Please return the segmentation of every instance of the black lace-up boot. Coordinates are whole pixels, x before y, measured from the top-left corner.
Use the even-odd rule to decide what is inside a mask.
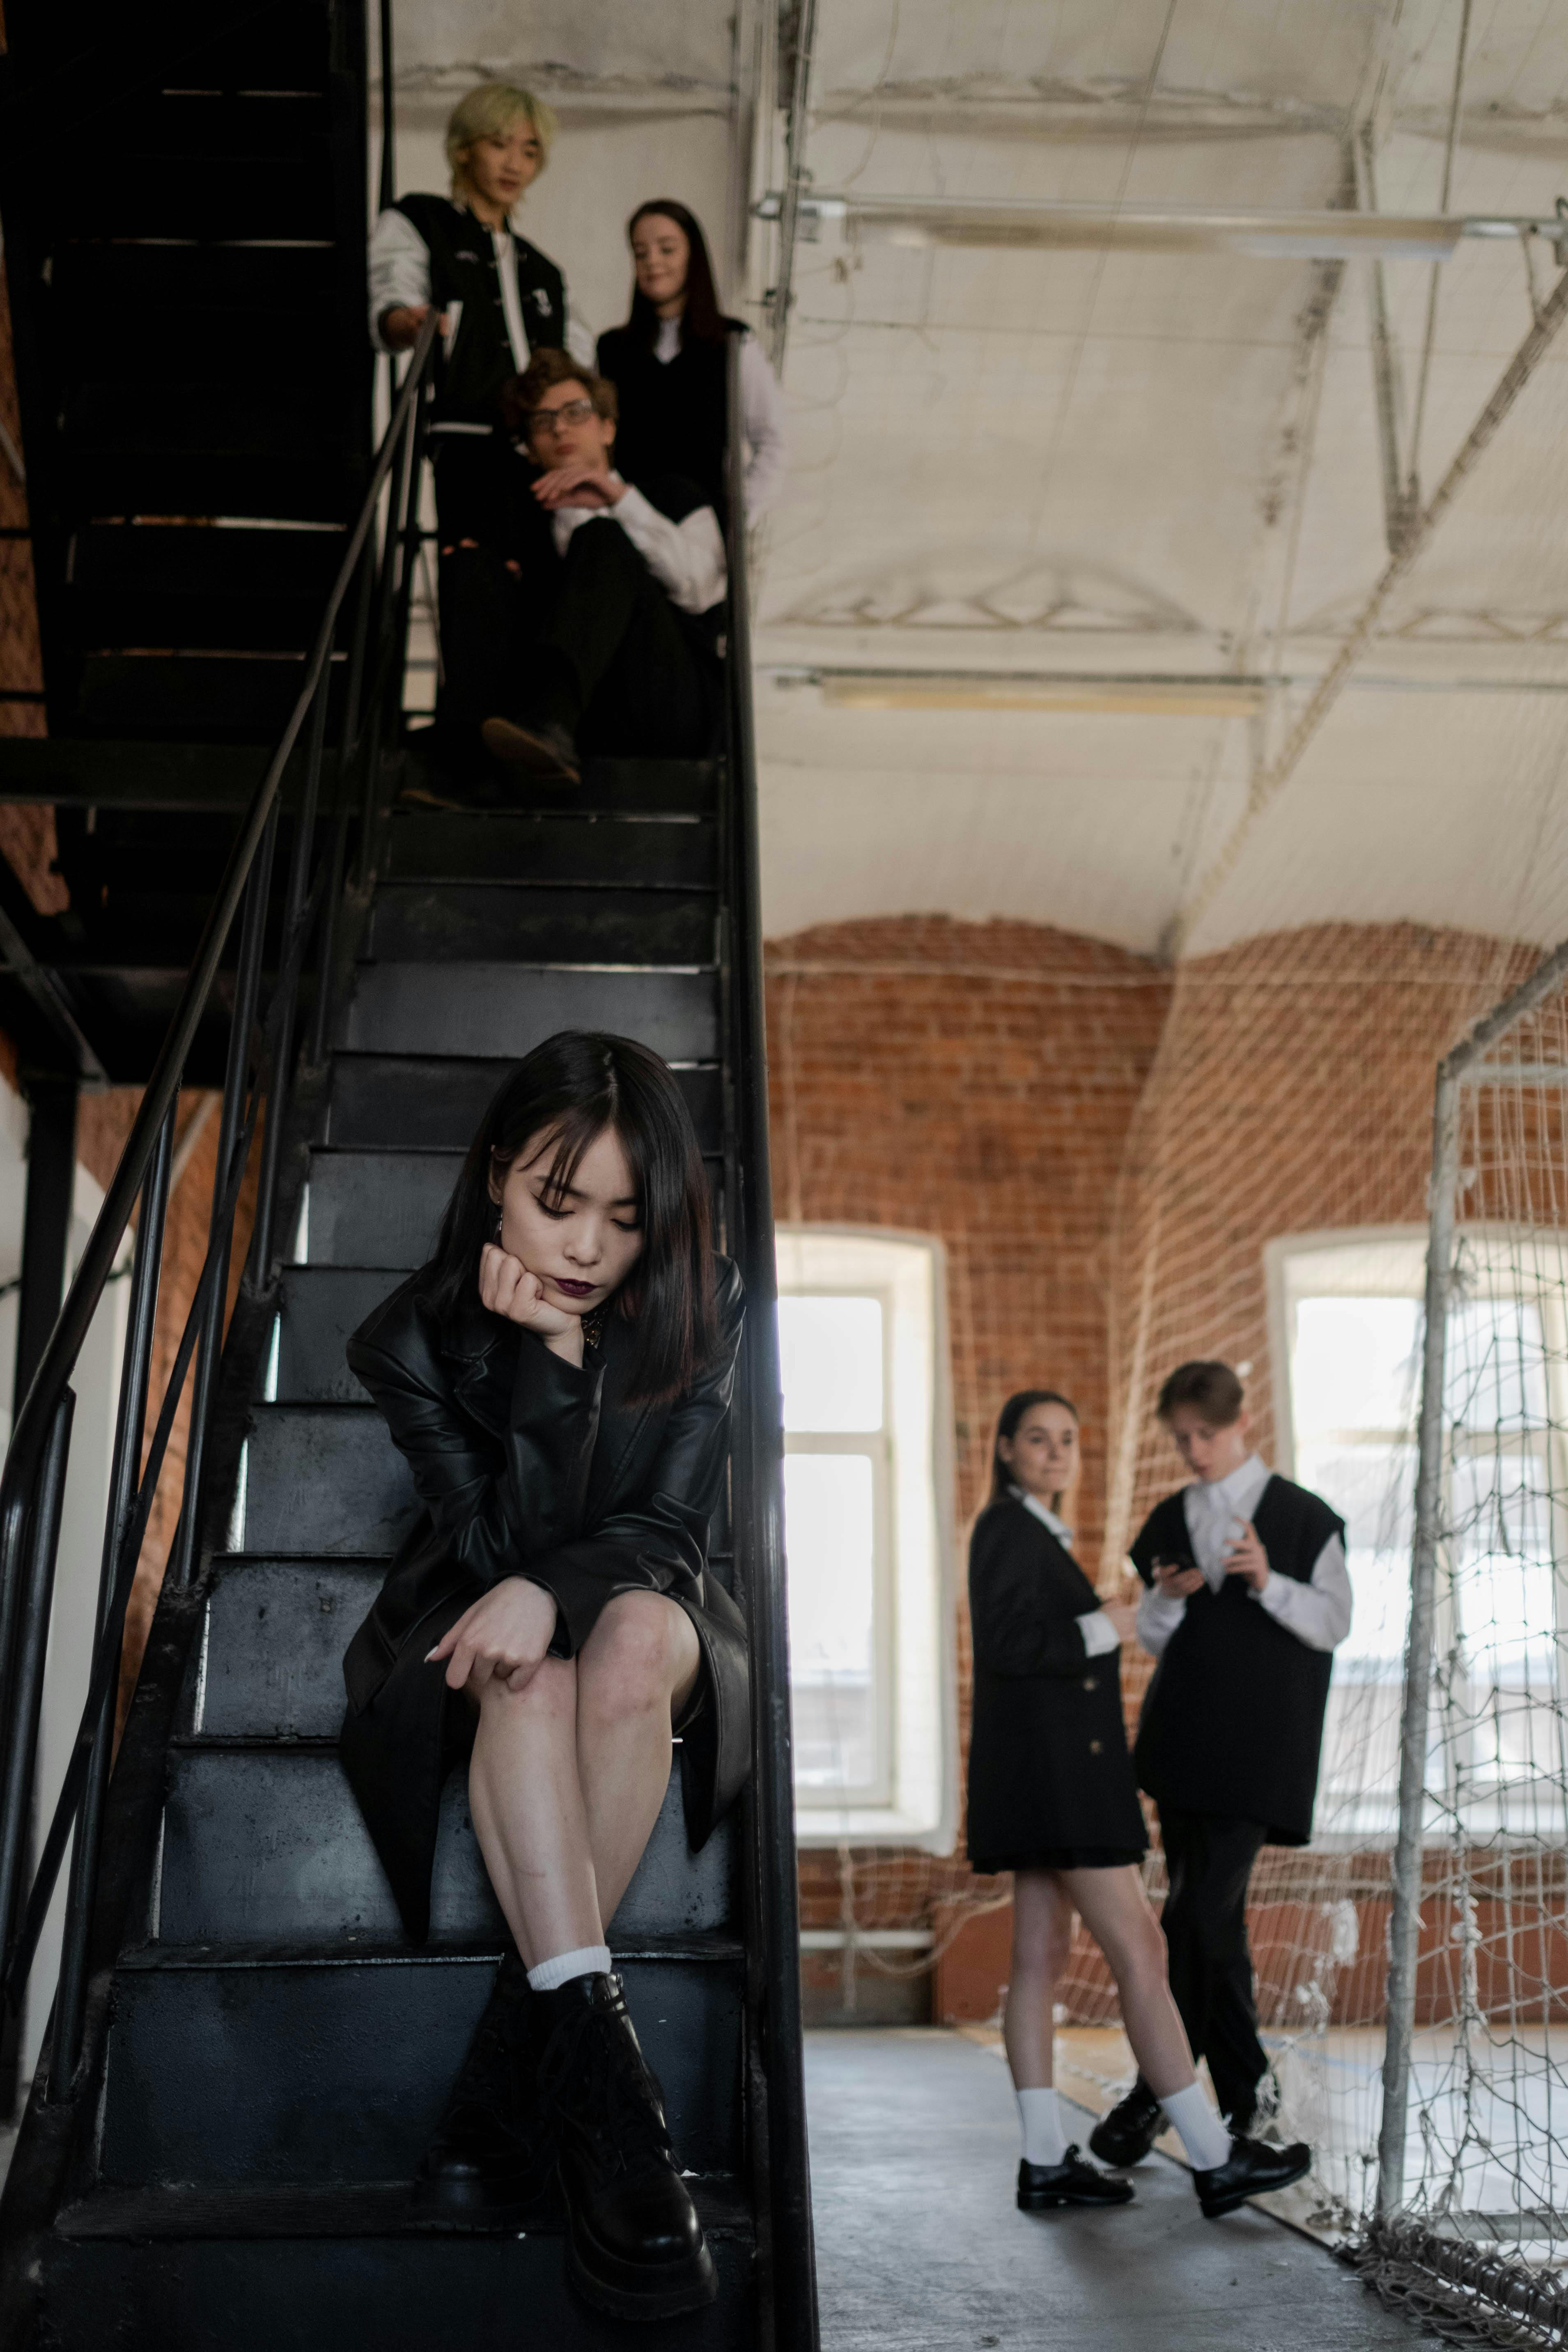
[[[415,2206],[424,2215],[481,2228],[509,2219],[539,2200],[548,2188],[555,2153],[538,2089],[539,1998],[531,1991],[521,1959],[510,1950],[503,1958],[491,1996],[477,2026],[437,2129],[421,2162],[415,2184]]]
[[[616,1975],[580,1976],[536,2000],[550,2030],[540,2064],[540,2081],[555,2130],[560,2179],[568,2211],[568,2272],[585,2300],[619,2319],[663,2319],[712,2302],[718,2289],[715,2272],[690,2196],[675,2166],[658,2084],[644,2058]]]

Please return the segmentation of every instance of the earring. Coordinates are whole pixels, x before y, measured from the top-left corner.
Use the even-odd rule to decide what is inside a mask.
[[[499,1245],[501,1240],[504,1222],[504,1212],[498,1210],[496,1219],[494,1233],[495,1244]]]

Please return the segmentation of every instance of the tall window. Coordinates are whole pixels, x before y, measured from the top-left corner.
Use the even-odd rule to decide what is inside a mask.
[[[804,1840],[952,1843],[955,1808],[949,1561],[951,1501],[939,1245],[921,1239],[822,1228],[779,1229],[779,1328],[785,1431],[784,1478],[797,1829]]]
[[[1446,1339],[1443,1476],[1436,1631],[1437,1696],[1428,1780],[1447,1819],[1461,1818],[1468,1831],[1531,1833],[1562,1827],[1558,1667],[1564,1494],[1565,1263],[1563,1249],[1480,1228],[1461,1236]],[[1407,1629],[1426,1234],[1407,1231],[1270,1246],[1277,1356],[1288,1366],[1279,1465],[1326,1496],[1346,1519],[1356,1622],[1337,1655],[1325,1740],[1320,1824],[1325,1832],[1386,1834],[1394,1821],[1403,1658]]]

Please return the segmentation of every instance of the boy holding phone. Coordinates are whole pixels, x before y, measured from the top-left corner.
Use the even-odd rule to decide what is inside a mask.
[[[1251,2133],[1268,2060],[1258,2034],[1246,1910],[1249,1874],[1262,1844],[1304,1845],[1310,1840],[1332,1651],[1350,1631],[1352,1605],[1342,1518],[1319,1496],[1270,1472],[1253,1449],[1241,1381],[1227,1364],[1204,1360],[1182,1364],[1163,1384],[1156,1409],[1194,1480],[1154,1507],[1131,1548],[1146,1590],[1139,1608],[1138,1638],[1160,1663],[1144,1700],[1133,1758],[1141,1787],[1156,1801],[1171,1885],[1163,1913],[1170,1982],[1194,2057],[1206,2057],[1218,2104],[1236,2132]],[[1160,2110],[1141,2079],[1090,2135],[1091,2150],[1111,2166],[1138,2162],[1161,2129]]]

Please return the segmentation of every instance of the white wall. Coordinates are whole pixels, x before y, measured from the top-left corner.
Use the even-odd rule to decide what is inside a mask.
[[[37,1802],[40,1838],[59,1789],[87,1689],[129,1285],[122,1275],[111,1281],[82,1349],[74,1384],[77,1396],[46,1675]],[[0,1285],[13,1280],[19,1272],[26,1182],[27,1108],[9,1087],[0,1083]],[[58,1964],[63,1895],[57,1895],[35,1964],[25,2016],[21,2059],[24,2084],[30,2078],[47,2021]],[[17,1300],[14,1290],[0,1299],[0,1434],[8,1443],[12,1422]],[[73,1269],[103,1197],[96,1181],[79,1165],[75,1177],[70,1252]]]

